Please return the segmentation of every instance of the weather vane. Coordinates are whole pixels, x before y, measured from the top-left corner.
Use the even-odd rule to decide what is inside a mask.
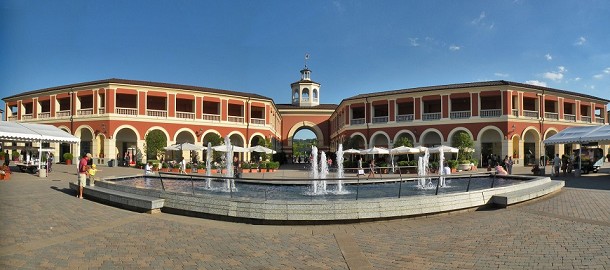
[[[309,59],[309,55],[307,52],[305,55],[305,61],[304,59],[305,65],[305,69],[307,69],[307,60]]]

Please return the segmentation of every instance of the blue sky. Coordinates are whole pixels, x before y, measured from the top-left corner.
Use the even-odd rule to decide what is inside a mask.
[[[505,80],[543,85],[610,99],[610,1],[604,1],[265,1],[5,1],[0,1],[0,90],[3,97],[26,91],[67,84],[110,78],[119,78],[185,84],[256,93],[273,98],[277,104],[290,102],[289,84],[299,79],[305,53],[310,55],[308,65],[312,71],[312,79],[322,84],[320,96],[323,103],[338,103],[344,98],[363,93],[423,86],[493,80]]]

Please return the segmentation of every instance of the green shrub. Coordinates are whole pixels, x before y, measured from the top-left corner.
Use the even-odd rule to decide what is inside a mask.
[[[63,156],[64,160],[73,160],[74,157],[73,154],[68,152],[69,153],[64,153]],[[15,157],[14,153],[13,156]],[[17,157],[19,156],[18,154]]]
[[[165,169],[169,167],[167,163],[166,164],[165,162],[161,164],[162,168],[163,168]]]
[[[458,161],[456,160],[447,160],[447,162],[448,166],[452,169],[456,169],[458,164]]]

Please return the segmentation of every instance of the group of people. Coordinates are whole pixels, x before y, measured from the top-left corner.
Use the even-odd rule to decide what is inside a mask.
[[[514,161],[511,156],[506,155],[502,160],[500,156],[500,155],[489,154],[491,155],[488,158],[488,171],[492,171],[492,168],[496,170],[497,174],[504,175],[512,174],[512,170],[514,163]]]
[[[77,197],[83,199],[83,191],[84,187],[87,183],[87,179],[89,179],[89,186],[95,186],[96,175],[98,171],[97,166],[91,162],[92,154],[88,153],[82,157],[79,161],[78,166],[78,178],[79,192]]]

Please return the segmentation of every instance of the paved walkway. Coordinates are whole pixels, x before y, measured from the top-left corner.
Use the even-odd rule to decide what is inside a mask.
[[[424,217],[341,225],[295,226],[262,226],[232,223],[180,216],[162,213],[153,215],[131,212],[84,199],[77,199],[72,191],[68,190],[68,183],[75,178],[74,168],[55,164],[55,171],[47,178],[39,178],[23,173],[14,173],[10,181],[0,181],[0,269],[77,269],[81,268],[124,269],[150,268],[193,269],[490,269],[610,269],[610,183],[609,168],[603,169],[604,174],[590,174],[579,178],[565,177],[566,187],[559,193],[505,209],[481,211],[467,211]],[[102,167],[101,176],[132,174],[141,172],[135,169]],[[517,173],[528,173],[527,169],[516,169]]]

